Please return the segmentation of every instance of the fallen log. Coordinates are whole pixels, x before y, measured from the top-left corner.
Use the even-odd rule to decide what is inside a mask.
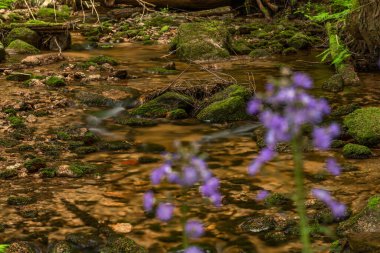
[[[167,7],[177,9],[196,10],[209,9],[226,6],[231,5],[235,2],[239,2],[235,0],[145,0],[145,2],[149,3],[159,8],[165,8]],[[115,2],[115,4],[126,4],[134,6],[141,6],[140,2],[136,0],[104,0],[105,3],[110,2]],[[108,3],[106,6],[110,6]]]
[[[231,6],[223,6],[225,7],[221,7],[207,10],[196,11],[190,12],[188,14],[189,16],[200,17],[220,16],[223,15],[228,14],[233,12],[233,10]]]

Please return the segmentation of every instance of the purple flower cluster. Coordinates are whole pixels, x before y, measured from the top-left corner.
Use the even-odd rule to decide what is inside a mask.
[[[312,189],[312,191],[311,191],[314,197],[320,200],[326,204],[331,210],[333,214],[336,218],[342,218],[346,216],[347,215],[346,211],[346,207],[345,205],[334,200],[331,196],[328,191],[320,189]]]
[[[165,180],[170,183],[179,185],[179,186],[187,188],[197,186],[199,186],[199,190],[202,196],[209,199],[215,206],[221,206],[222,197],[219,191],[220,184],[218,179],[212,175],[205,162],[205,161],[198,157],[188,150],[185,152],[174,154],[166,154],[167,159],[163,165],[153,170],[150,178],[153,185],[157,185],[161,183]],[[174,205],[167,203],[158,203],[156,210],[156,217],[163,221],[169,221],[173,215],[174,209]],[[149,212],[153,211],[155,204],[155,197],[152,191],[147,191],[144,196],[144,209]]]
[[[278,143],[285,142],[290,142],[298,139],[302,136],[305,126],[313,126],[312,136],[314,146],[319,149],[324,150],[329,148],[333,139],[340,134],[339,126],[334,123],[330,125],[322,127],[319,126],[325,116],[329,114],[331,110],[326,99],[316,98],[308,94],[307,90],[313,88],[313,81],[308,75],[299,72],[293,74],[291,78],[286,78],[280,79],[276,85],[272,84],[267,84],[265,93],[258,95],[249,102],[247,108],[247,112],[253,115],[257,115],[260,121],[266,129],[265,141],[266,147],[260,151],[259,156],[248,166],[248,173],[255,176],[265,164],[270,161],[276,156],[275,150]],[[333,158],[327,160],[326,169],[333,175],[339,175],[341,171],[341,167]],[[336,208],[342,208],[337,203],[330,201],[328,206]],[[257,199],[264,199],[267,194],[263,191],[258,194]],[[334,214],[340,214],[334,211]]]

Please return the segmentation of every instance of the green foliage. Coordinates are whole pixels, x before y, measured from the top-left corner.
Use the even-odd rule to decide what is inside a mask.
[[[305,16],[314,21],[319,22],[336,21],[340,21],[344,20],[347,15],[355,8],[357,7],[357,1],[355,0],[330,0],[331,4],[329,5],[329,9],[324,8],[320,8],[317,11],[316,15],[311,15],[312,9],[313,3],[312,5],[310,0],[308,4],[310,16],[309,14],[305,14]]]
[[[371,197],[368,201],[367,207],[370,209],[374,209],[377,208],[378,204],[379,206],[380,200],[380,196],[378,195],[376,196]]]
[[[13,6],[11,5],[17,0],[1,0],[0,3],[0,9],[9,9]],[[1,249],[0,251],[1,253]]]
[[[329,48],[325,50],[320,54],[317,56],[321,58],[321,62],[327,62],[329,58],[330,60],[331,58],[331,65],[340,66],[345,62],[345,60],[352,56],[350,52],[344,45],[340,44],[339,46],[338,44],[338,51],[336,56],[334,57],[332,56],[332,52],[331,48]]]
[[[70,16],[70,9],[67,5],[63,5],[58,9],[43,7],[38,10],[37,16],[41,18],[45,18],[54,19],[55,17],[60,20],[64,20],[69,18]]]
[[[25,126],[24,122],[22,118],[17,116],[10,116],[6,118],[8,119],[7,120],[11,123],[9,124],[14,128],[20,128],[24,126]]]
[[[10,245],[4,244],[0,244],[0,253],[4,253],[8,247]],[[0,4],[0,8],[1,10],[1,6]]]
[[[52,76],[50,77],[46,80],[46,84],[51,87],[62,87],[66,85],[65,80],[57,76]]]

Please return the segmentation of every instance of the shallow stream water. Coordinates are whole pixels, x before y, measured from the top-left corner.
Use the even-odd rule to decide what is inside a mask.
[[[0,194],[0,223],[6,224],[7,229],[0,234],[0,242],[24,239],[40,241],[63,239],[68,233],[79,232],[92,232],[101,224],[112,225],[120,223],[132,223],[132,231],[127,235],[146,247],[150,247],[155,244],[166,250],[181,243],[181,239],[177,239],[180,229],[178,220],[165,224],[146,216],[142,209],[142,194],[150,188],[148,173],[160,163],[128,165],[128,161],[134,161],[144,154],[128,152],[100,152],[84,156],[83,161],[99,164],[106,164],[110,167],[105,173],[77,179],[69,178],[44,179],[31,177],[1,181]],[[299,246],[296,241],[279,246],[271,246],[260,240],[256,234],[239,231],[239,219],[260,214],[271,214],[281,217],[295,217],[294,211],[275,208],[266,208],[260,203],[255,203],[255,196],[258,189],[263,188],[275,192],[291,194],[293,185],[292,163],[290,154],[283,154],[277,159],[269,164],[261,174],[251,178],[247,176],[247,166],[257,153],[258,148],[249,133],[244,135],[228,136],[205,144],[202,149],[208,156],[208,161],[213,172],[222,180],[222,190],[227,199],[221,208],[200,205],[196,192],[192,192],[187,196],[181,196],[178,191],[172,191],[172,197],[180,201],[186,201],[190,198],[191,214],[205,222],[207,233],[200,241],[216,246],[222,252],[237,252],[233,245],[239,245],[248,239],[256,248],[258,252],[267,253],[288,252]],[[202,65],[214,71],[232,75],[239,83],[254,84],[259,91],[263,86],[268,76],[277,75],[280,66],[288,66],[297,71],[305,71],[314,78],[316,85],[313,94],[328,97],[333,105],[356,103],[364,106],[380,104],[380,74],[360,74],[364,86],[351,88],[346,88],[344,92],[336,94],[325,92],[321,89],[321,83],[333,74],[333,69],[329,66],[319,63],[315,51],[292,56],[255,60],[247,58],[234,58],[228,61],[206,63]],[[175,75],[164,76],[148,74],[144,70],[151,67],[160,66],[169,60],[174,60],[179,71],[187,70],[180,78],[206,80],[213,75],[201,69],[199,64],[190,66],[186,63],[178,61],[175,57],[162,58],[167,52],[167,47],[161,45],[145,46],[137,44],[120,44],[114,48],[105,50],[70,51],[65,53],[67,57],[84,60],[92,56],[101,54],[111,56],[119,60],[129,73],[139,77],[117,84],[145,91],[165,87],[178,77]],[[359,167],[358,171],[345,172],[340,177],[325,176],[323,180],[307,180],[307,187],[322,187],[331,191],[337,199],[350,205],[354,211],[359,209],[368,197],[380,191],[380,161],[378,157],[366,160],[343,160],[340,150],[328,152],[310,152],[305,155],[305,169],[308,174],[321,174],[324,169],[324,159],[328,156],[334,156],[344,163],[351,163]],[[137,144],[149,142],[162,144],[170,151],[174,151],[172,146],[174,140],[197,141],[204,136],[224,130],[231,125],[201,123],[194,120],[187,120],[181,123],[165,122],[153,127],[141,128],[122,127],[110,128],[113,139],[125,139],[132,136]],[[50,127],[56,127],[75,122],[85,124],[86,115],[95,110],[102,110],[106,108],[89,108],[86,112],[75,107],[67,109],[60,118],[46,117],[36,132],[41,135]],[[18,213],[18,209],[7,205],[7,197],[12,194],[32,192],[39,201],[32,206],[39,210],[39,217],[30,219],[21,217]],[[315,240],[313,248],[319,253],[328,250],[328,239]],[[5,95],[9,98],[13,93],[13,85],[2,78],[0,84]],[[104,83],[93,83],[86,88],[95,90],[101,88]],[[46,70],[57,71],[59,65],[41,66]],[[234,126],[249,124],[253,122],[242,122]],[[248,79],[248,74],[254,77],[254,81]]]

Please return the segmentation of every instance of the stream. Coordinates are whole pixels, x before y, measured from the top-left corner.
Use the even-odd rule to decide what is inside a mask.
[[[103,173],[77,178],[56,177],[52,178],[27,177],[1,181],[0,194],[0,223],[5,225],[5,231],[0,233],[0,242],[19,240],[29,240],[44,244],[48,241],[64,239],[67,234],[77,232],[95,233],[99,224],[112,225],[123,223],[132,224],[132,230],[126,235],[147,248],[152,247],[167,250],[181,243],[179,218],[167,224],[145,215],[142,206],[142,195],[150,188],[149,173],[161,163],[141,164],[127,161],[135,161],[144,154],[136,151],[110,152],[97,152],[83,156],[82,161],[97,164],[104,164],[108,166]],[[254,177],[247,177],[247,167],[259,150],[250,132],[234,135],[226,135],[205,143],[202,147],[212,172],[221,179],[222,192],[225,197],[222,207],[218,208],[203,204],[194,190],[186,197],[171,189],[172,197],[181,202],[190,199],[191,216],[197,217],[204,222],[207,232],[198,242],[214,246],[221,252],[239,252],[236,247],[249,243],[260,253],[292,252],[299,247],[297,240],[277,246],[266,243],[256,234],[239,229],[242,218],[260,215],[270,215],[282,219],[294,219],[296,215],[293,209],[267,208],[261,203],[256,202],[255,198],[258,190],[264,188],[272,192],[290,194],[293,186],[292,159],[290,154],[284,153],[268,165],[263,172]],[[254,60],[243,57],[234,57],[230,60],[202,64],[212,70],[230,75],[243,85],[255,85],[260,92],[269,76],[276,76],[280,66],[288,66],[295,70],[309,73],[315,81],[315,87],[312,91],[315,95],[327,97],[333,106],[355,103],[364,106],[380,104],[380,73],[363,73],[359,75],[363,83],[361,87],[346,87],[342,93],[332,93],[321,90],[322,83],[335,72],[332,67],[318,62],[317,52],[301,52],[296,55]],[[186,70],[180,77],[185,80],[207,79],[213,76],[195,64],[191,65],[179,61],[173,56],[162,58],[168,51],[165,45],[146,45],[123,43],[109,49],[95,49],[80,51],[69,50],[63,54],[70,59],[81,60],[101,54],[113,57],[121,62],[120,68],[128,69],[129,74],[138,77],[107,85],[105,81],[93,82],[85,86],[75,85],[67,87],[68,97],[75,90],[97,90],[120,86],[137,89],[143,94],[151,90],[167,87],[179,75],[158,75],[147,73],[146,69],[164,64],[168,61],[174,61],[179,72]],[[308,152],[305,156],[305,169],[307,176],[307,188],[318,187],[329,190],[340,201],[349,205],[353,211],[359,210],[367,198],[380,191],[379,157],[363,160],[345,160],[338,149],[327,152]],[[127,126],[114,126],[105,120],[104,126],[111,135],[102,138],[116,140],[132,139],[136,143],[157,143],[165,146],[168,151],[173,151],[174,140],[189,141],[199,141],[205,136],[214,134],[227,129],[247,125],[255,122],[241,122],[230,124],[209,124],[187,119],[176,121],[164,121],[153,127],[135,128]],[[43,138],[49,128],[60,127],[73,123],[86,125],[86,117],[91,113],[113,108],[104,108],[71,106],[61,111],[60,117],[53,115],[40,118],[35,124],[37,137]],[[10,194],[31,193],[37,198],[37,202],[27,207],[38,209],[39,216],[33,218],[25,218],[19,215],[19,209],[6,203]],[[351,164],[359,168],[345,172],[340,177],[333,177],[324,173],[324,158],[334,156],[343,164]],[[28,88],[19,87],[1,77],[0,82],[3,96],[10,100],[21,92],[27,92]],[[315,239],[313,246],[316,252],[327,252],[332,239],[327,236],[321,236]],[[57,72],[60,64],[35,67],[40,73]],[[2,166],[12,165],[16,159],[14,154],[1,154],[5,157],[11,156]],[[69,161],[70,157],[63,154],[58,160]],[[160,154],[148,155],[162,160]],[[312,175],[324,175],[321,179]],[[255,78],[249,81],[248,74]],[[74,40],[81,41],[74,36]]]

